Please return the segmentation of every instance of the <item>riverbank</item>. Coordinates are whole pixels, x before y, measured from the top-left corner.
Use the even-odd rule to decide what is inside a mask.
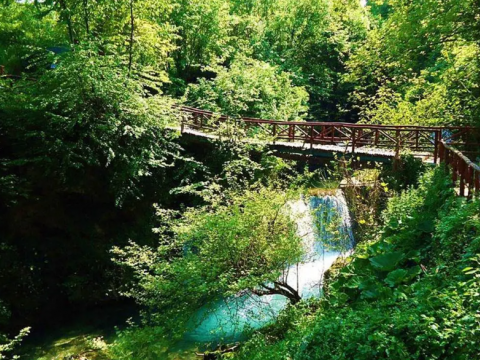
[[[139,315],[139,309],[132,303],[122,303],[101,307],[87,311],[83,311],[76,316],[56,326],[45,326],[43,329],[39,328],[33,328],[30,335],[26,338],[20,355],[23,360],[59,360],[72,359],[106,360],[108,357],[105,352],[107,345],[113,342],[117,338],[116,328],[121,329],[125,327],[129,318],[137,319]]]

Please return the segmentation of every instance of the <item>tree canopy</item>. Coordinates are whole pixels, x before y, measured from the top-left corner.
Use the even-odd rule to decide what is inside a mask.
[[[192,315],[202,306],[209,302],[237,294],[249,290],[259,294],[279,294],[287,296],[294,304],[300,300],[300,295],[284,281],[279,280],[284,269],[301,261],[303,252],[302,240],[297,233],[294,219],[289,216],[287,206],[290,196],[279,189],[262,187],[258,189],[247,190],[244,194],[231,194],[226,202],[215,203],[211,206],[190,209],[182,214],[182,218],[173,223],[164,219],[161,221],[174,227],[167,229],[161,229],[160,245],[157,250],[138,246],[134,244],[124,249],[113,249],[118,262],[124,266],[131,267],[138,278],[138,287],[128,293],[151,310],[149,317],[152,322],[166,330],[165,336],[179,336],[188,329],[187,324]],[[159,215],[164,217],[170,214],[159,209]],[[173,239],[169,234],[170,230],[175,234]]]
[[[248,292],[283,294],[294,304],[281,320],[282,330],[256,335],[239,356],[261,359],[266,348],[274,357],[302,346],[298,359],[330,354],[333,359],[357,355],[348,344],[368,343],[357,356],[381,357],[374,347],[387,356],[427,357],[418,344],[425,339],[432,358],[473,358],[478,355],[473,345],[477,320],[467,317],[476,310],[477,262],[478,202],[462,203],[454,200],[441,174],[427,175],[418,183],[416,174],[425,168],[410,158],[402,175],[385,175],[383,189],[416,187],[390,201],[383,219],[379,218],[385,198],[363,202],[376,205],[358,223],[379,225],[343,273],[332,275],[332,302],[311,302],[306,308],[297,294],[278,278],[281,270],[298,262],[302,254],[294,222],[283,210],[292,190],[300,186],[295,173],[309,172],[294,162],[275,159],[269,149],[257,144],[264,133],[254,128],[244,132],[258,138],[243,144],[219,131],[221,139],[195,143],[179,135],[182,104],[235,117],[241,116],[286,121],[336,121],[412,125],[480,125],[480,3],[476,0],[0,0],[0,360],[13,354],[29,327],[64,320],[76,312],[122,301],[125,292],[146,308],[142,320],[153,327],[129,328],[126,338],[143,334],[151,340],[184,332],[188,317],[203,301]],[[432,307],[427,292],[437,295],[436,284],[447,293]],[[341,354],[310,339],[317,338],[346,350]],[[400,339],[390,331],[397,325],[407,333]],[[439,255],[424,240],[446,248]],[[300,326],[287,319],[299,315]],[[145,346],[142,357],[153,356]],[[409,327],[412,320],[423,332]],[[461,332],[461,323],[472,333]],[[354,198],[369,197],[365,191]],[[354,325],[345,328],[344,318]],[[188,292],[177,284],[188,284]]]

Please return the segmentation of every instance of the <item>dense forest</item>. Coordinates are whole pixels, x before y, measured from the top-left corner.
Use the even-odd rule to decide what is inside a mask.
[[[457,197],[446,167],[428,166],[407,153],[393,164],[361,164],[353,158],[337,158],[321,165],[279,158],[264,141],[245,141],[239,136],[222,136],[194,143],[180,133],[181,104],[234,117],[252,117],[282,121],[480,127],[480,0],[128,0],[0,0],[0,359],[186,359],[201,350],[206,358],[275,359],[480,359],[480,200]],[[344,253],[326,273],[318,296],[306,297],[289,283],[284,269],[304,264],[305,250],[298,232],[299,220],[288,214],[296,199],[335,194],[341,182],[363,179],[370,185],[344,193],[353,218],[354,252],[338,215],[327,219],[328,245]],[[287,299],[280,313],[264,326],[247,328],[240,339],[222,339],[177,350],[197,324],[193,320],[201,308],[206,318],[218,300],[246,295]],[[31,342],[76,320],[114,308],[127,309],[111,327],[110,339],[96,337],[69,354],[42,355],[31,350]]]

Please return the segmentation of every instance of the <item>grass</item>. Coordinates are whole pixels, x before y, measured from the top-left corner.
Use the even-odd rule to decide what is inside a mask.
[[[328,179],[322,179],[310,182],[307,192],[309,196],[320,196],[335,195],[340,185],[340,181],[326,178]]]
[[[27,337],[21,348],[20,360],[108,360],[109,358],[106,353],[107,345],[116,339],[115,326],[123,327],[129,317],[137,317],[137,310],[130,304],[128,305],[117,305],[106,308],[93,310],[83,314],[69,323],[46,330],[32,329],[31,336]]]
[[[31,345],[26,347],[26,354],[22,355],[20,359],[29,360],[104,360],[108,360],[108,357],[104,350],[106,349],[107,345],[100,332],[89,333],[89,329],[84,329],[80,328],[65,333],[64,335],[57,338],[51,338],[43,344],[36,346]]]

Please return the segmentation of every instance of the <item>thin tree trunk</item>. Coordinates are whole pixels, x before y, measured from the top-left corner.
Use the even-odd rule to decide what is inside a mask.
[[[130,75],[131,71],[132,64],[133,58],[133,49],[134,29],[134,20],[133,1],[135,0],[130,0],[130,23],[131,27],[130,38],[129,59],[128,70]]]
[[[282,282],[274,282],[274,287],[270,287],[265,285],[261,285],[262,289],[256,289],[251,292],[259,296],[270,295],[276,295],[274,294],[282,295],[288,298],[291,304],[294,305],[298,303],[302,299],[298,292],[287,284]]]
[[[70,43],[74,44],[74,36],[70,13],[66,5],[65,0],[59,0],[59,3],[63,13],[64,13],[67,23],[68,30],[69,34]]]
[[[293,305],[294,304],[298,303],[301,299],[301,298],[298,291],[293,288],[285,282],[274,282],[275,286],[277,287],[281,287],[285,289],[289,295],[287,295],[287,296]]]
[[[88,0],[83,0],[84,14],[84,18],[86,30],[87,37],[88,36],[90,32],[89,29],[89,24],[88,7]]]

